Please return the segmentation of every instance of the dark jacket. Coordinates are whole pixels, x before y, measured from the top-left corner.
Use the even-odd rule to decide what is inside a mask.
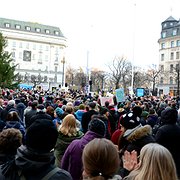
[[[74,180],[80,180],[80,179],[82,175],[82,167],[83,169],[82,160],[82,153],[84,148],[86,144],[95,138],[102,138],[102,136],[94,132],[90,131],[88,131],[82,138],[78,140],[74,140],[68,147],[66,150],[61,162],[61,167],[66,170],[70,173],[73,179]]]
[[[155,143],[155,140],[152,135],[152,130],[151,126],[147,125],[139,127],[137,129],[130,134],[125,137],[122,138],[120,142],[121,146],[123,146],[121,150],[120,151],[120,157],[121,159],[124,154],[124,153],[126,150],[130,152],[134,150],[136,151],[138,155],[140,154],[140,150],[141,150],[143,146],[149,143]],[[125,169],[123,168],[123,164],[121,164],[120,173],[120,174],[123,178],[125,174],[124,175]]]
[[[155,138],[157,142],[158,143],[162,145],[168,149],[171,153],[175,162],[178,175],[179,179],[180,177],[180,140],[180,127],[176,124],[165,124],[160,127],[157,132]]]
[[[3,180],[20,180],[20,174],[24,174],[23,175],[26,179],[27,180],[41,180],[45,175],[46,177],[47,173],[54,169],[54,159],[53,152],[49,153],[41,154],[36,153],[27,149],[26,146],[20,146],[17,151],[16,158],[12,161],[5,164],[1,165],[0,172],[0,179]],[[68,180],[72,180],[72,179],[69,173],[61,169],[57,172],[48,179],[50,180],[59,179]]]
[[[25,115],[25,122],[26,128],[30,126],[30,120],[32,116],[36,115],[37,111],[37,109],[32,109],[28,111]]]
[[[86,133],[88,130],[88,125],[91,120],[92,115],[96,115],[99,113],[97,111],[93,110],[89,110],[89,111],[84,113],[82,116],[82,121],[81,122],[83,133]]]
[[[150,125],[153,129],[154,125],[156,125],[158,122],[158,116],[155,114],[150,114],[147,119],[146,122],[149,126]]]

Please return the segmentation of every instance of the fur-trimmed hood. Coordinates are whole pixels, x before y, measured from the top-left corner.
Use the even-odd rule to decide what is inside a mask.
[[[138,140],[136,139],[140,139],[145,136],[152,135],[152,129],[150,125],[144,125],[146,126],[142,126],[137,129],[130,134],[126,137],[127,141],[132,142]]]

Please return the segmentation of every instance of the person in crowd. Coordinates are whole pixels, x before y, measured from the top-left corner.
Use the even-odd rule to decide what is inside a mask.
[[[16,106],[14,107],[16,107],[18,114],[20,118],[23,123],[24,126],[24,111],[26,107],[22,101],[21,103],[21,99],[17,99],[15,100]]]
[[[149,110],[149,114],[146,120],[146,124],[150,125],[152,128],[158,123],[158,114],[157,116],[156,112],[154,108],[150,108]]]
[[[28,111],[29,112],[32,108],[32,101],[29,101],[27,106],[24,111],[24,117]]]
[[[96,106],[96,103],[95,102],[91,102],[88,104],[89,110],[90,111],[85,112],[82,116],[82,122],[81,120],[82,129],[83,133],[86,133],[88,130],[88,125],[91,120],[92,115],[96,115],[99,113],[95,110]]]
[[[48,106],[46,109],[46,113],[50,115],[52,118],[53,120],[54,118],[54,108],[52,106]]]
[[[10,111],[7,115],[6,121],[5,124],[6,124],[3,129],[15,128],[16,129],[20,130],[21,134],[22,132],[23,139],[24,141],[25,133],[25,128],[20,122],[20,118],[17,112],[15,111]]]
[[[30,125],[30,121],[31,117],[37,113],[37,109],[38,101],[36,100],[34,100],[31,105],[31,110],[28,111],[25,115],[25,126],[27,129]]]
[[[33,180],[46,179],[55,179],[72,180],[72,179],[69,173],[55,166],[54,163],[55,159],[53,149],[56,143],[58,135],[58,133],[52,121],[50,121],[46,119],[37,119],[36,121],[32,123],[30,127],[27,129],[26,138],[26,145],[21,145],[17,150],[16,156],[13,161],[1,165],[0,170],[0,179],[3,180],[10,180],[14,179],[18,180],[25,179]]]
[[[17,149],[17,148],[21,146],[22,142],[22,134],[18,129],[12,128],[8,128],[10,129],[4,129],[0,134],[0,165],[1,165],[5,163],[14,159]]]
[[[111,141],[104,138],[98,139],[99,138],[95,138],[86,145],[83,151],[82,159],[83,165],[83,170],[84,168],[83,175],[83,179],[96,180],[94,179],[106,180],[110,179],[121,180],[122,178],[116,174],[119,167],[119,156],[117,148],[115,147]]]
[[[177,123],[178,115],[177,111],[176,109],[168,108],[163,111],[162,111],[160,120],[161,124],[161,126],[159,127],[155,136],[156,142],[162,145],[168,149],[171,153],[174,159],[176,166],[179,178],[180,178],[180,145],[179,141],[180,137],[180,126],[175,123]]]
[[[36,114],[31,117],[29,121],[29,125],[30,125],[35,121],[38,119],[47,119],[51,121],[53,121],[52,117],[48,114],[47,115],[46,110],[43,104],[38,104],[37,109],[37,110]]]
[[[14,100],[10,100],[7,102],[7,106],[1,111],[1,120],[3,120],[5,122],[9,111],[17,111],[15,108],[15,101]]]
[[[78,107],[78,109],[75,113],[77,120],[81,121],[80,122],[81,124],[82,120],[82,117],[85,112],[86,112],[85,109],[85,105],[84,104],[80,104]],[[81,127],[81,129],[82,129],[82,128]]]
[[[60,107],[57,107],[54,112],[54,116],[55,118],[53,120],[54,125],[58,128],[60,124],[61,126],[64,112]]]
[[[120,136],[118,145],[120,153],[120,159],[122,160],[123,155],[126,150],[130,152],[131,152],[134,150],[136,151],[139,156],[140,151],[144,145],[155,142],[155,140],[152,135],[152,130],[151,126],[148,125],[142,126],[140,122],[140,118],[136,115],[138,114],[133,114],[131,111],[130,113],[124,114],[121,119],[120,121],[122,134]],[[120,175],[124,178],[124,174],[123,161],[121,161],[120,171]]]
[[[4,102],[4,101],[1,97],[0,99],[0,120],[2,120],[1,115],[2,110],[5,108],[3,106]]]
[[[69,114],[63,119],[62,123],[59,127],[58,133],[59,131],[58,137],[55,148],[55,155],[56,159],[55,163],[59,168],[61,164],[62,155],[63,156],[65,152],[65,151],[69,145],[73,140],[82,138],[83,134],[82,132],[77,129],[76,123],[76,119],[73,114]]]
[[[156,143],[149,143],[142,148],[140,152],[139,161],[139,163],[137,159],[137,153],[135,152],[131,152],[133,153],[126,152],[124,158],[123,157],[124,163],[124,168],[128,170],[129,171],[131,171],[129,175],[124,178],[124,180],[174,180],[178,180],[177,174],[176,171],[176,167],[173,159],[171,154],[168,150],[168,149],[163,146]]]
[[[106,128],[106,127],[103,121],[102,121],[99,119],[95,118],[90,121],[88,130],[84,136],[81,139],[75,140],[69,145],[64,154],[62,158],[61,165],[62,169],[69,171],[73,179],[74,180],[80,180],[82,176],[82,170],[83,166],[82,163],[82,153],[84,148],[86,144],[95,138],[102,138],[105,136]]]

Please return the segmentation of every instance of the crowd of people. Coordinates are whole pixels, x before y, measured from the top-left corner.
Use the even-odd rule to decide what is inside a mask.
[[[115,94],[113,97],[113,105],[107,101],[102,105],[101,99],[99,94],[85,94],[79,91],[69,90],[65,92],[55,92],[31,90],[15,90],[3,89],[0,95],[0,179],[13,180],[27,179],[28,180],[37,180],[41,179],[46,180],[60,179],[75,180],[87,179],[92,180],[105,180],[112,179],[119,180],[123,179],[132,180],[180,180],[180,98],[167,96],[161,97],[147,96],[143,97],[127,96],[124,101],[118,103]]]

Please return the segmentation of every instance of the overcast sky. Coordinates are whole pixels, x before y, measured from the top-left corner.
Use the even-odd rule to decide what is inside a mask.
[[[162,22],[172,15],[177,21],[180,17],[180,0],[53,0],[49,1],[39,0],[33,0],[29,1],[25,0],[3,0],[1,3],[0,17],[26,21],[35,22],[48,25],[59,26],[68,41],[68,47],[66,53],[66,61],[75,67],[80,67],[85,68],[87,63],[87,51],[89,51],[89,68],[96,67],[101,69],[107,67],[106,65],[112,61],[115,56],[123,56],[130,61],[136,66],[142,66],[154,64],[158,64],[159,56],[159,47],[157,42],[160,37],[161,23]]]

